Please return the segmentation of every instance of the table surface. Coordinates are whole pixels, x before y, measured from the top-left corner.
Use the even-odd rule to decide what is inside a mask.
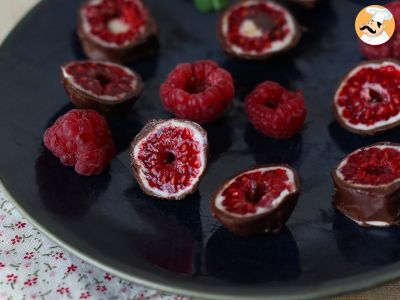
[[[37,4],[41,0],[0,0],[0,43],[4,40],[7,35],[18,22],[33,6]],[[360,299],[364,300],[371,299],[383,299],[388,300],[395,299],[399,299],[400,289],[400,281],[391,283],[366,291],[351,295],[344,296],[335,298],[337,300],[356,300]],[[0,248],[0,252],[5,249]]]

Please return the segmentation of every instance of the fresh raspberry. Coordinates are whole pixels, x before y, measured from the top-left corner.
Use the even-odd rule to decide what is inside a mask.
[[[394,17],[396,25],[396,29],[393,35],[390,40],[385,43],[381,45],[369,45],[365,43],[360,40],[359,43],[360,49],[362,54],[369,59],[374,59],[393,58],[400,59],[400,1],[394,1],[384,6],[389,10],[390,10]]]
[[[286,139],[291,137],[300,130],[305,120],[307,114],[303,95],[301,91],[294,92],[288,91],[277,83],[269,81],[267,81],[257,86],[246,98],[245,103],[245,109],[250,121],[257,130],[270,137],[277,139]]]
[[[47,129],[44,135],[44,144],[54,155],[60,158],[61,163],[67,166],[75,166],[75,171],[79,174],[87,176],[100,174],[107,166],[110,160],[114,157],[116,150],[109,127],[105,118],[93,110],[87,109],[73,109],[57,119],[53,126]]]
[[[168,76],[165,82],[161,85],[160,92],[160,96],[164,107],[178,117],[188,119],[200,123],[206,123],[215,120],[221,116],[230,105],[234,96],[234,85],[232,77],[229,72],[224,69],[219,67],[215,62],[208,60],[204,60],[193,63],[182,63],[175,67]]]

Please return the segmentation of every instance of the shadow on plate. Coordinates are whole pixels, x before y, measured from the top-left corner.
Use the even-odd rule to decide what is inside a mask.
[[[303,32],[303,35],[298,46],[292,52],[292,56],[304,56],[309,52],[310,54],[318,51],[319,41],[325,37],[334,36],[338,23],[337,15],[332,8],[332,4],[328,1],[323,0],[318,2],[316,6],[312,9],[308,9],[301,5],[286,0],[285,3],[296,18],[300,25]]]
[[[207,132],[209,146],[210,152],[210,161],[211,163],[215,161],[225,152],[230,148],[233,142],[232,138],[233,132],[231,122],[226,115],[219,120],[205,125],[204,124],[204,128]]]
[[[198,273],[199,265],[199,249],[202,243],[202,225],[200,217],[200,195],[198,192],[188,197],[182,201],[170,201],[157,199],[143,194],[138,185],[136,185],[125,192],[125,195],[132,199],[131,204],[134,209],[141,220],[143,225],[136,231],[127,232],[131,247],[150,263],[171,272],[189,276],[194,276]]]
[[[51,152],[45,149],[37,159],[35,167],[36,171],[36,180],[43,203],[50,211],[58,215],[67,217],[77,219],[85,215],[90,208],[107,188],[109,182],[111,178],[108,170],[105,170],[101,175],[87,177],[77,174],[72,167],[68,167],[61,164],[58,158],[54,156]]]
[[[205,265],[207,273],[220,279],[230,281],[241,283],[262,283],[272,281],[288,281],[296,279],[300,276],[300,272],[299,253],[297,245],[289,229],[285,228],[280,234],[251,237],[240,237],[233,234],[221,227],[213,235],[209,240],[206,247],[205,260]]]
[[[400,128],[395,128],[374,136],[363,136],[352,133],[346,130],[336,121],[331,122],[329,126],[329,132],[332,138],[335,142],[338,147],[345,153],[349,153],[359,148],[371,145],[376,143],[385,141],[396,142],[400,142],[399,135],[400,137]]]
[[[117,152],[118,153],[122,152],[129,149],[131,141],[133,140],[135,136],[139,133],[143,126],[144,125],[137,121],[139,119],[135,111],[131,111],[124,114],[107,116],[107,120],[116,146]]]
[[[254,129],[252,125],[248,123],[246,127],[245,135],[245,139],[254,156],[256,163],[261,165],[271,163],[284,163],[291,164],[298,159],[301,154],[302,150],[302,138],[301,133],[297,134],[293,137],[289,139],[285,140],[278,140],[270,138],[266,136]]]
[[[293,82],[301,77],[301,74],[297,68],[291,55],[287,54],[283,54],[274,59],[263,62],[249,61],[245,61],[232,58],[227,59],[221,66],[231,72],[235,82],[236,95],[238,96],[241,101],[259,84],[267,80],[270,80],[278,82],[289,89],[295,89],[292,85]],[[279,72],[275,71],[279,69]]]
[[[334,233],[338,247],[345,259],[352,263],[356,262],[364,265],[373,266],[385,266],[400,260],[400,228],[387,228],[361,227],[337,211],[334,216],[333,227]]]

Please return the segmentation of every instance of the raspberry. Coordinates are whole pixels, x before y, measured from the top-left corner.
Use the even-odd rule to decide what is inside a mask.
[[[393,15],[396,22],[396,29],[393,35],[390,40],[385,43],[381,45],[369,45],[361,41],[359,41],[360,50],[363,55],[369,59],[374,59],[393,58],[400,59],[400,30],[399,32],[400,24],[400,1],[394,1],[384,6],[389,10],[390,10]]]
[[[151,120],[132,141],[130,154],[132,170],[135,177],[145,193],[162,199],[179,200],[196,191],[199,183],[205,172],[208,160],[208,146],[207,133],[200,125],[186,120],[174,119],[167,120]]]
[[[299,131],[305,120],[307,114],[304,99],[302,92],[292,92],[287,90],[275,82],[267,81],[257,86],[246,98],[245,103],[245,109],[248,116],[249,120],[257,130],[270,137],[277,139],[284,139],[289,138]]]
[[[53,126],[47,129],[44,135],[44,144],[56,157],[60,158],[61,163],[67,166],[75,166],[75,171],[79,174],[87,176],[100,174],[107,166],[110,160],[114,157],[116,150],[109,127],[105,118],[93,110],[87,109],[73,109],[57,119]]]
[[[234,96],[234,86],[232,77],[229,72],[224,69],[219,67],[215,62],[208,60],[204,60],[193,63],[182,63],[175,67],[168,76],[165,82],[161,85],[160,92],[160,96],[164,107],[178,117],[194,121],[200,123],[206,123],[215,120],[221,116],[230,105]]]

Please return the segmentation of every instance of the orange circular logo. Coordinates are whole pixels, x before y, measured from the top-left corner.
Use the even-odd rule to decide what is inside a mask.
[[[386,43],[393,36],[395,29],[395,20],[393,14],[386,8],[382,6],[378,5],[371,5],[361,10],[358,15],[355,22],[355,29],[358,36],[362,41],[370,45],[380,45]]]

